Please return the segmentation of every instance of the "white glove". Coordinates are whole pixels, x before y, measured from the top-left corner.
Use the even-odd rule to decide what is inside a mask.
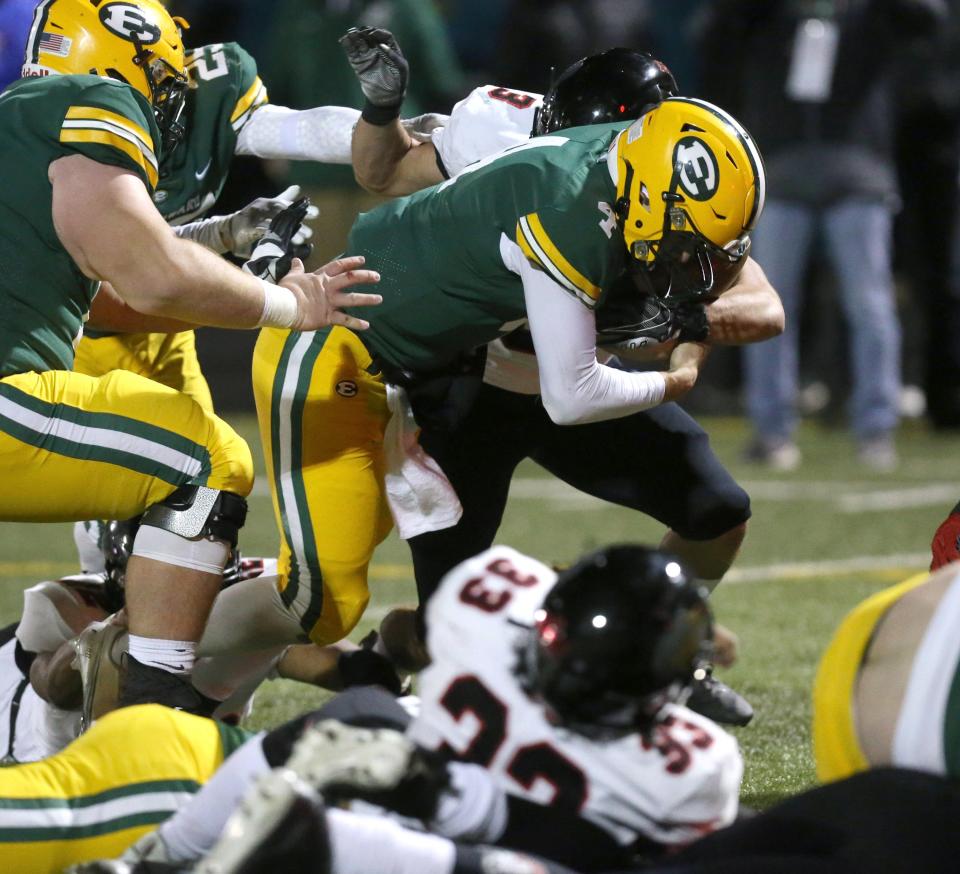
[[[444,127],[449,124],[450,116],[437,113],[426,113],[414,117],[399,120],[402,126],[413,140],[421,143],[430,142],[432,133],[435,129]]]
[[[236,212],[225,216],[215,216],[175,227],[174,231],[179,237],[192,240],[219,254],[230,253],[242,258],[249,258],[255,245],[267,230],[273,217],[291,205],[300,195],[299,186],[294,185],[272,198],[258,198]],[[304,245],[314,233],[306,224],[302,224],[293,237],[294,245]],[[304,222],[316,218],[319,214],[318,208],[311,205],[306,213]]]

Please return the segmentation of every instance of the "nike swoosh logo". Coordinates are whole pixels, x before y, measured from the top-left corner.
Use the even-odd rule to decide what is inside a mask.
[[[169,668],[171,672],[182,672],[186,670],[184,663],[176,664],[167,663],[165,662],[155,661],[154,664],[161,667],[165,668]]]
[[[195,172],[195,176],[197,181],[202,181],[207,174],[212,164],[212,159],[211,157],[203,169]]]

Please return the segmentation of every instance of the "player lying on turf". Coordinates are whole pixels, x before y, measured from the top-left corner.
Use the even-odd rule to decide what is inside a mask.
[[[82,0],[45,0],[37,6],[27,48],[30,62],[62,74],[23,78],[0,94],[0,160],[10,169],[1,187],[0,300],[4,313],[0,345],[0,519],[19,521],[72,521],[94,518],[126,518],[147,511],[128,570],[128,602],[131,642],[124,692],[125,702],[159,700],[197,710],[206,704],[188,681],[206,617],[220,584],[223,565],[245,517],[245,496],[252,486],[253,468],[248,446],[231,428],[188,396],[117,369],[98,379],[71,372],[75,346],[102,283],[107,283],[130,306],[169,327],[169,320],[250,329],[266,324],[316,328],[334,322],[363,326],[337,309],[345,302],[375,303],[377,298],[353,298],[344,288],[377,279],[356,260],[345,259],[309,275],[299,265],[276,285],[245,274],[199,246],[174,236],[152,203],[161,161],[175,137],[187,81],[179,27],[156,0],[96,6]]]
[[[112,523],[95,535],[100,548],[92,549],[88,531],[82,531],[82,574],[36,584],[25,591],[22,619],[0,632],[0,747],[8,764],[36,761],[58,753],[95,720],[117,706],[127,640],[123,609],[125,570],[136,528],[125,523]],[[378,682],[398,694],[401,682],[385,659],[345,641],[322,649],[313,644],[295,645],[265,642],[259,648],[233,652],[224,638],[234,622],[232,605],[238,601],[268,604],[275,582],[275,559],[237,559],[225,569],[223,591],[218,595],[199,647],[193,683],[215,704],[214,717],[235,721],[250,710],[256,688],[269,676],[291,679],[336,691],[352,685]]]
[[[552,421],[540,400],[540,378],[529,332],[522,327],[487,345],[483,381],[469,410],[453,434],[432,428],[416,408],[422,446],[437,461],[454,488],[464,512],[455,525],[409,538],[421,603],[425,602],[450,567],[492,544],[503,515],[513,471],[526,456],[582,492],[653,516],[668,528],[661,546],[677,553],[706,584],[713,588],[733,562],[745,534],[750,511],[749,497],[717,459],[702,428],[675,403],[602,422],[564,427]],[[637,117],[680,90],[666,66],[645,52],[616,48],[579,61],[559,75],[546,96],[487,85],[477,89],[455,107],[449,120],[432,132],[432,142],[419,144],[406,133],[397,118],[405,84],[406,63],[392,35],[380,28],[351,30],[342,40],[370,103],[354,129],[353,156],[357,181],[374,192],[402,195],[439,183],[490,160],[497,151],[561,133],[566,128]],[[776,294],[757,265],[745,255],[733,267],[718,260],[710,266],[718,272],[712,288],[697,301],[681,296],[684,306],[672,307],[672,298],[640,297],[631,283],[614,287],[596,310],[602,361],[612,353],[664,357],[681,336],[705,339],[711,346],[765,341],[782,330],[783,312]],[[691,704],[714,719],[741,724],[750,719],[748,704],[708,677],[695,690]],[[415,662],[416,649],[403,632],[402,614],[394,614],[381,626],[386,642],[402,644],[401,661]]]
[[[821,660],[814,689],[813,743],[818,775],[822,781],[836,780],[866,768],[887,765],[919,769],[953,777],[960,776],[960,638],[960,564],[949,563],[930,574],[921,574],[866,599],[843,620]]]
[[[703,591],[694,586],[671,555],[637,546],[605,548],[589,555],[559,576],[542,564],[505,547],[496,547],[454,569],[430,604],[430,646],[435,663],[420,676],[420,710],[411,722],[387,696],[366,694],[366,700],[356,705],[358,689],[337,698],[324,713],[371,725],[405,726],[409,738],[448,759],[480,766],[485,779],[468,768],[453,779],[460,803],[445,810],[431,825],[448,837],[501,844],[586,868],[613,867],[683,845],[734,820],[743,765],[735,740],[709,721],[679,704],[710,633],[710,616]],[[229,814],[254,777],[286,762],[295,743],[317,717],[312,713],[251,742],[239,758],[222,770],[194,801],[128,853],[129,859],[190,863],[214,845]]]

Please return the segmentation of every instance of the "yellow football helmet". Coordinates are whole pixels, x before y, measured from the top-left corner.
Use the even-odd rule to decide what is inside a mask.
[[[186,73],[181,30],[189,27],[182,19],[172,18],[158,0],[42,0],[36,8],[26,46],[22,76],[44,76],[54,74],[91,74],[120,80],[132,86],[151,102],[167,149],[171,148],[184,135],[179,121],[189,80]]]
[[[652,292],[675,300],[708,297],[721,289],[721,276],[744,259],[749,249],[749,233],[761,215],[765,194],[765,179],[762,159],[755,143],[743,127],[725,111],[703,100],[672,96],[644,115],[620,135],[616,144],[617,180],[617,217],[635,273]]]

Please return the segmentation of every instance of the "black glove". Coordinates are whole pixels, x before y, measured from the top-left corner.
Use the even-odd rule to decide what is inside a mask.
[[[399,117],[409,78],[409,66],[393,34],[386,29],[365,26],[358,28],[352,28],[339,40],[345,51],[347,59],[360,81],[360,85],[366,100],[360,117],[373,125],[383,125]]]
[[[376,685],[385,689],[394,696],[400,696],[402,692],[402,681],[390,660],[380,654],[367,649],[362,648],[357,650],[342,652],[337,658],[337,667],[344,689],[356,686]]]
[[[703,342],[707,340],[709,333],[709,323],[705,304],[696,302],[685,302],[672,309],[674,324],[679,327],[678,342],[685,342],[692,341]]]
[[[307,259],[312,248],[309,244],[294,244],[293,240],[307,214],[310,204],[308,198],[301,197],[277,214],[271,221],[267,231],[254,248],[250,259],[242,266],[245,271],[269,282],[276,283],[289,271],[293,258]]]
[[[658,297],[651,295],[642,295],[635,290],[613,296],[613,289],[607,299],[602,302],[596,312],[597,345],[607,347],[621,345],[630,348],[659,344],[671,339],[677,334],[679,327],[676,323],[674,312]]]

